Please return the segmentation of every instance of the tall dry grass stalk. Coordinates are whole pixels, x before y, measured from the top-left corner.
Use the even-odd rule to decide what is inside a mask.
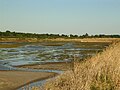
[[[100,53],[93,57],[88,60],[87,60],[80,62],[75,62],[74,65],[74,69],[70,71],[68,71],[61,75],[56,78],[55,80],[49,81],[44,85],[45,90],[120,90],[120,41],[119,43],[115,43],[101,53]]]

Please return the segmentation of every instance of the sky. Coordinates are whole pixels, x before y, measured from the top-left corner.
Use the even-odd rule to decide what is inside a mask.
[[[18,32],[40,33],[60,34],[76,34],[81,35],[86,33],[91,34],[120,34],[120,0],[0,0],[0,31],[4,31],[8,30]]]

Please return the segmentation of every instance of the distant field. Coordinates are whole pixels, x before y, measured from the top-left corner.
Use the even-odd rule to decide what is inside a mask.
[[[21,38],[0,38],[0,48],[14,48],[22,46],[26,44],[26,43],[30,43],[33,44],[31,43],[35,44],[36,43],[37,45],[38,42],[42,44],[40,45],[49,46],[59,46],[64,45],[65,42],[72,42],[76,44],[76,47],[81,46],[77,44],[79,43],[77,42],[86,42],[87,45],[87,42],[100,43],[100,42],[105,43],[110,43],[120,41],[120,38],[91,38],[77,39],[65,39],[61,38],[53,39],[44,39],[30,38],[23,38],[25,39]],[[5,43],[6,42],[8,43]]]
[[[66,43],[73,43],[77,46],[75,47],[83,47],[83,45],[84,43],[85,45],[84,47],[89,46],[91,46],[93,44],[101,44],[106,45],[104,44],[111,43],[116,41],[120,41],[120,38],[92,38],[78,39],[61,39],[63,38],[57,39],[43,39],[29,38],[22,39],[20,38],[1,38],[0,41],[0,48],[15,48],[29,44],[37,45],[40,44],[38,45],[49,46],[61,46],[65,44]]]
[[[66,39],[62,38],[52,39],[45,39],[31,38],[0,38],[0,42],[41,42],[45,41],[43,42],[48,41],[63,41],[61,42],[70,41],[83,42],[107,42],[120,41],[120,38],[90,38],[76,39]]]

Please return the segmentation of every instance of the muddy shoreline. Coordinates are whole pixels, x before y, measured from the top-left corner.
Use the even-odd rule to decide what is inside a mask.
[[[59,74],[55,73],[43,72],[34,72],[20,71],[0,71],[0,90],[16,90],[21,87],[27,85],[31,84],[30,83],[38,81],[43,80],[54,77]]]
[[[7,89],[12,90],[16,90],[20,88],[28,85],[28,87],[30,83],[32,83],[43,80],[49,79],[57,76],[58,75],[60,74],[53,72],[36,72],[26,71],[28,70],[24,71],[22,71],[20,70],[19,72],[19,68],[27,69],[40,70],[44,70],[42,71],[47,70],[58,70],[63,71],[70,70],[71,66],[71,63],[69,62],[56,62],[58,63],[54,62],[47,62],[49,63],[41,64],[37,64],[23,65],[15,66],[15,68],[18,68],[17,72],[16,70],[0,70],[0,80],[4,79],[6,82],[4,83],[8,83],[8,85],[8,86],[1,88],[0,89],[1,90],[9,90]],[[21,84],[17,85],[16,86],[15,82],[18,83],[16,82],[20,79],[21,80],[29,80],[29,82],[22,82]],[[13,84],[13,85],[15,84],[15,86],[13,86],[9,85],[9,84]],[[34,76],[37,76],[37,78],[34,78]],[[31,74],[33,76],[28,76]],[[9,83],[6,81],[10,81]],[[8,74],[9,72],[9,76]],[[0,83],[2,83],[1,81]],[[39,66],[41,67],[38,67]],[[52,67],[53,66],[55,67]],[[36,68],[37,67],[39,68]],[[2,77],[3,76],[5,77]],[[29,77],[31,78],[28,78]],[[17,79],[14,79],[15,78]]]
[[[68,62],[46,62],[48,63],[40,64],[32,64],[24,65],[14,66],[17,68],[24,68],[31,69],[44,70],[55,70],[66,71],[71,69],[72,68],[72,64],[74,63]],[[25,84],[21,86],[20,86],[17,88],[15,89],[19,89],[20,88],[28,85],[29,87],[29,84],[35,82],[48,79],[56,77],[56,76],[60,74],[57,73],[53,73],[56,75],[52,75],[51,77],[51,75],[46,78],[44,78],[36,80],[33,81]]]
[[[47,79],[56,77],[56,76],[60,74],[54,73],[53,74],[43,78],[36,79],[25,84],[17,87],[18,88],[13,88],[16,90],[20,88],[28,85],[29,87],[29,84],[35,82],[45,80]]]
[[[49,70],[60,70],[64,71],[69,70],[72,68],[73,63],[71,62],[46,62],[48,63],[38,64],[33,64],[21,65],[15,66],[13,67],[19,68],[23,68],[32,69],[36,69]]]

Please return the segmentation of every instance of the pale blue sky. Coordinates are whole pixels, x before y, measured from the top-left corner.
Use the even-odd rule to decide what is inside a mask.
[[[19,32],[25,32],[42,33],[46,33],[71,34],[82,34],[86,33],[93,34],[120,34],[120,0],[0,0],[0,31],[4,31],[9,30]]]

